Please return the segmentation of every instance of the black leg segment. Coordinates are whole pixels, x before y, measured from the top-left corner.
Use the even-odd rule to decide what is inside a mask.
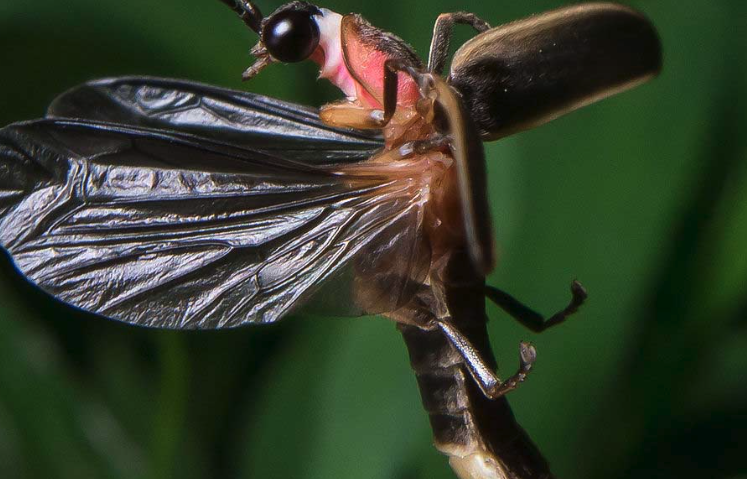
[[[486,286],[486,296],[498,306],[527,328],[535,332],[541,332],[564,321],[569,316],[575,313],[587,298],[587,292],[579,282],[574,280],[571,285],[572,298],[569,304],[561,311],[546,319],[540,314],[531,309],[507,293],[501,290],[491,286]]]
[[[416,83],[420,84],[423,72],[418,70],[415,66],[401,60],[389,59],[384,63],[384,80],[383,103],[384,108],[383,117],[380,122],[382,127],[386,125],[391,119],[397,107],[398,77],[398,72],[405,72],[414,79]]]
[[[429,54],[428,71],[439,75],[442,73],[448,54],[451,37],[454,24],[464,24],[472,26],[479,33],[486,31],[490,28],[489,24],[472,13],[464,12],[442,13],[437,19],[435,23]]]

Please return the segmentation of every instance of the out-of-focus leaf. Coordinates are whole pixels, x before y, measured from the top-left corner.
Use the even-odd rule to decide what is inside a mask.
[[[426,415],[420,411],[416,386],[407,362],[407,355],[398,333],[392,324],[376,318],[349,320],[321,321],[327,324],[297,325],[305,330],[286,346],[290,348],[283,356],[296,367],[277,364],[270,368],[263,384],[264,399],[255,406],[261,411],[249,425],[245,443],[253,446],[245,454],[243,477],[306,477],[311,478],[344,477],[379,478],[397,477],[407,465],[413,448],[429,437]]]
[[[104,478],[135,477],[127,474],[134,467],[130,460],[124,458],[136,450],[120,434],[119,426],[113,422],[106,408],[86,397],[85,393],[76,390],[74,379],[64,366],[65,360],[46,334],[20,321],[24,310],[6,306],[8,301],[0,301],[4,306],[0,307],[0,403],[10,416],[8,436],[14,437],[19,454],[15,459],[19,462],[10,469],[22,470],[25,477],[57,478],[99,477]],[[122,449],[107,450],[113,441],[126,446]]]
[[[733,172],[725,186],[726,190],[723,195],[723,199],[713,219],[713,228],[718,231],[719,237],[711,246],[707,260],[711,263],[712,275],[708,283],[701,286],[707,291],[709,298],[702,306],[701,314],[706,314],[710,311],[722,312],[724,316],[730,311],[736,312],[738,302],[747,300],[745,293],[747,282],[747,255],[744,250],[747,243],[747,140],[743,140],[734,153],[736,164]],[[747,124],[747,111],[743,110],[742,120],[735,127],[733,134],[738,134],[742,126]],[[747,323],[747,314],[742,320]]]
[[[21,478],[24,467],[23,458],[21,451],[20,439],[13,425],[14,419],[10,411],[6,409],[4,404],[0,401],[0,470],[4,471],[6,479],[14,479]]]
[[[709,478],[722,478],[745,472],[744,459],[744,451],[747,446],[747,437],[742,433],[747,427],[747,413],[743,403],[741,408],[722,411],[713,411],[705,415],[698,415],[682,418],[667,425],[666,430],[659,431],[652,437],[643,438],[648,447],[643,451],[638,461],[632,463],[626,471],[628,478],[644,477]]]
[[[154,417],[154,429],[151,448],[153,466],[150,472],[153,479],[158,479],[172,477],[185,477],[176,473],[177,467],[185,461],[178,457],[178,452],[182,444],[185,433],[185,416],[188,399],[188,372],[185,345],[185,339],[174,332],[170,332],[161,336],[161,341],[159,345],[161,372],[161,389],[157,397],[156,413]]]
[[[617,457],[601,467],[601,476],[625,469],[626,461],[637,465],[629,477],[640,477],[640,468],[655,470],[658,463],[668,459],[649,453],[663,437],[678,435],[671,423],[705,413],[692,409],[694,403],[714,403],[715,398],[723,396],[712,380],[718,376],[726,387],[730,380],[716,364],[723,348],[733,336],[735,323],[729,310],[735,308],[745,293],[744,282],[740,279],[742,287],[730,285],[728,276],[747,278],[739,265],[726,274],[718,269],[725,264],[717,261],[727,238],[731,236],[735,228],[727,226],[744,205],[733,205],[730,200],[744,170],[745,141],[740,133],[745,122],[742,106],[745,100],[744,90],[733,90],[732,85],[745,83],[737,56],[728,54],[703,59],[709,82],[701,86],[702,92],[712,88],[710,107],[699,136],[698,155],[689,155],[700,160],[700,167],[688,184],[690,196],[681,202],[680,210],[669,223],[673,225],[659,262],[661,269],[642,301],[638,336],[629,343],[630,365],[614,377],[618,380],[608,401],[610,411],[599,416],[615,418],[605,426],[607,441],[597,443],[600,451],[617,450]],[[731,49],[742,40],[739,32],[731,28],[731,20],[739,9],[728,9],[721,5],[719,11],[723,26],[713,50]],[[704,457],[709,477],[716,477],[726,465]],[[733,307],[724,309],[725,293],[730,289]],[[744,397],[732,389],[733,404],[743,403]],[[704,448],[712,440],[704,434],[700,439]],[[701,472],[691,469],[689,477],[703,477]],[[732,434],[739,434],[736,423]]]

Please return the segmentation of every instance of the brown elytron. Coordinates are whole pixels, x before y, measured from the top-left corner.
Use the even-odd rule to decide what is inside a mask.
[[[518,371],[501,381],[487,336],[486,296],[530,329],[538,332],[561,322],[582,304],[587,293],[574,281],[570,305],[547,320],[504,292],[484,284],[494,261],[482,141],[536,126],[579,107],[638,84],[658,73],[662,58],[653,26],[637,12],[615,4],[589,4],[566,8],[494,28],[471,13],[441,14],[436,23],[427,66],[404,41],[367,23],[360,15],[341,15],[301,1],[285,4],[266,18],[250,0],[224,0],[261,38],[252,51],[258,61],[243,73],[247,80],[272,63],[313,60],[321,66],[321,75],[340,87],[347,97],[318,111],[259,96],[175,80],[128,78],[95,81],[65,93],[52,104],[45,119],[14,124],[0,130],[0,243],[27,279],[72,306],[136,325],[178,329],[213,329],[277,321],[306,304],[343,314],[380,314],[396,322],[405,339],[438,449],[448,455],[454,471],[463,479],[523,479],[552,477],[545,460],[514,418],[504,396],[527,378],[537,354],[529,343],[520,343]],[[442,77],[452,28],[457,22],[471,26],[479,33],[456,52],[448,76]]]

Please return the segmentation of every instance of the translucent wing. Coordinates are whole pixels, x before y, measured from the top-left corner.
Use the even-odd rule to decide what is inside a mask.
[[[281,157],[315,164],[348,163],[367,159],[383,144],[377,133],[335,128],[326,125],[319,120],[318,110],[264,96],[181,80],[145,77],[123,77],[98,80],[73,88],[56,99],[48,108],[48,117],[84,119],[135,126],[182,131],[257,150],[276,152]]]
[[[44,290],[70,304],[109,317],[141,325],[174,328],[224,328],[250,323],[275,321],[308,300],[323,284],[344,285],[348,290],[338,290],[336,305],[351,306],[358,313],[392,310],[402,303],[429,258],[421,234],[423,201],[412,181],[388,176],[385,170],[347,173],[344,165],[313,165],[255,149],[187,133],[89,121],[57,119],[12,125],[0,131],[0,241],[22,273]]]

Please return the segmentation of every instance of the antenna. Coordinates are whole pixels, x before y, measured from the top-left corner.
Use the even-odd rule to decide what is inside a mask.
[[[261,27],[261,23],[263,19],[263,15],[257,6],[252,2],[248,0],[220,0],[234,11],[245,24],[255,32],[259,34]]]

